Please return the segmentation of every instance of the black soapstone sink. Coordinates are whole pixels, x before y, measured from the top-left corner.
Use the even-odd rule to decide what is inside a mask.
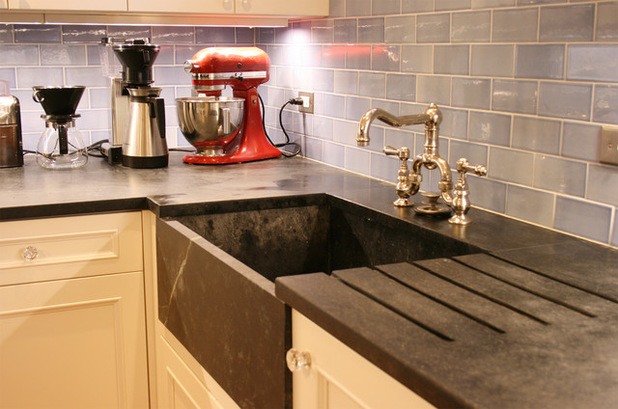
[[[350,268],[462,255],[480,252],[476,247],[425,229],[413,223],[324,194],[184,205],[165,210],[167,216],[157,221],[157,279],[160,320],[228,394],[243,408],[291,408],[291,374],[285,365],[285,353],[291,346],[291,311],[275,294],[275,281],[277,277],[318,272],[328,273]]]
[[[451,238],[437,234],[410,223],[328,195],[310,195],[284,198],[274,198],[221,203],[204,206],[201,214],[174,217],[178,221],[271,281],[281,276],[320,272],[329,274],[333,271],[364,266],[370,266],[443,257],[450,257],[479,252],[475,247]]]

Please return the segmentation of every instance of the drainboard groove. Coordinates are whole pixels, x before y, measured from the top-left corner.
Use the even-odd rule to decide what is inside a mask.
[[[556,297],[535,290],[509,279],[487,271],[461,258],[453,258],[453,261],[465,266],[487,276],[533,295],[539,297],[583,315],[595,319],[596,315],[584,309],[569,303]],[[520,268],[533,274],[537,274],[537,273],[526,268],[510,262],[509,261],[500,259],[491,255],[487,255],[487,256],[501,261],[506,264]],[[543,278],[568,287],[578,290],[580,289],[571,285],[541,274],[538,274]],[[587,290],[583,292],[590,294]]]

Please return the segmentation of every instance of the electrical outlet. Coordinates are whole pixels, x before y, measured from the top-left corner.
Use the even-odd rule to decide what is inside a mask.
[[[299,111],[305,113],[313,114],[314,112],[314,93],[310,92],[301,92],[303,91],[299,92],[299,98],[303,99],[303,104],[298,106]]]
[[[600,155],[600,162],[613,165],[618,165],[618,127],[607,126],[603,126],[601,132]]]

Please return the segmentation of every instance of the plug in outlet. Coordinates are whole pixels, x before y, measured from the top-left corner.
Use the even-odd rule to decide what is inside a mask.
[[[303,104],[298,106],[299,111],[305,113],[313,114],[314,112],[314,93],[310,92],[299,92],[299,98],[303,99]]]
[[[600,162],[613,165],[618,165],[618,127],[607,126],[603,126],[601,132],[600,155]]]

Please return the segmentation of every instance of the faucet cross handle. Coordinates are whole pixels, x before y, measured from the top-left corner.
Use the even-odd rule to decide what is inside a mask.
[[[479,176],[487,176],[487,170],[485,166],[481,165],[474,165],[469,163],[466,158],[460,158],[456,164],[456,168],[460,175],[454,188],[454,193],[451,207],[452,207],[454,214],[449,220],[450,223],[458,225],[465,225],[471,222],[470,220],[466,215],[471,205],[469,198],[468,199],[469,191],[466,175],[469,172],[473,173]]]
[[[408,167],[407,162],[410,157],[410,150],[406,146],[398,149],[391,146],[384,146],[383,151],[386,155],[399,157],[400,162],[400,166],[398,171],[398,175],[396,189],[399,198],[393,202],[395,206],[402,207],[406,207],[413,206],[413,203],[407,199],[411,196],[412,182],[410,175],[410,171]]]

